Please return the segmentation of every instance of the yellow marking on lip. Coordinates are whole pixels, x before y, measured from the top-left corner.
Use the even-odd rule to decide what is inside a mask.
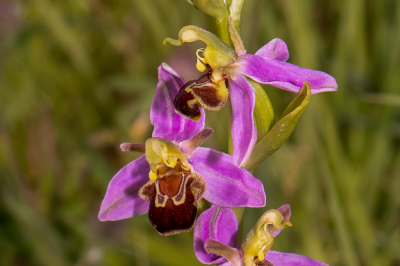
[[[193,121],[197,121],[201,118],[201,114],[200,116],[196,116],[190,119]]]
[[[187,103],[190,108],[193,108],[196,103],[197,103],[199,102],[195,99],[191,99],[193,100],[188,100]]]
[[[161,195],[160,188],[159,189],[159,184],[157,181],[155,185],[156,189],[156,193],[155,206],[158,207],[163,207],[163,209],[166,205],[166,201],[167,203],[168,197],[165,195]],[[159,196],[162,196],[163,197],[163,201],[160,205],[159,200]]]
[[[183,189],[183,194],[181,199],[178,202],[176,199],[177,195],[173,196],[172,199],[175,206],[181,205],[181,204],[185,203],[186,197],[186,185],[189,179],[190,178],[182,178],[182,179],[179,190],[178,195]]]

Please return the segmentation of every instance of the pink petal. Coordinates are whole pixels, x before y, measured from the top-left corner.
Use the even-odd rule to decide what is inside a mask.
[[[270,250],[266,255],[265,260],[270,262],[276,266],[327,266],[327,264],[317,261],[305,256],[297,254],[291,253],[286,253],[274,251]]]
[[[249,158],[256,143],[257,139],[257,130],[254,121],[255,94],[252,85],[247,81],[245,77],[239,75],[235,77],[235,80],[231,79],[229,80],[230,88],[230,95],[232,106],[232,130],[231,130],[233,145],[233,161],[235,165],[240,166]]]
[[[220,264],[227,261],[222,257],[212,254],[208,254],[204,248],[205,241],[208,239],[212,239],[233,247],[237,247],[237,239],[238,223],[235,215],[232,209],[212,205],[211,208],[203,212],[198,219],[194,231],[194,250],[197,257],[202,264]]]
[[[171,68],[167,64],[163,63],[158,69],[159,80],[154,98],[152,103],[150,116],[151,118],[151,122],[154,126],[153,137],[159,137],[178,143],[191,137],[197,134],[204,128],[205,118],[204,110],[202,110],[202,116],[197,122],[185,118],[176,113],[173,106],[173,102],[180,88],[185,84],[185,80],[182,78]]]
[[[261,48],[255,53],[255,55],[272,59],[275,59],[281,61],[287,61],[289,57],[289,52],[286,43],[282,40],[278,38],[275,38],[269,42]]]
[[[321,71],[313,70],[304,68],[288,63],[255,55],[247,54],[242,56],[240,62],[241,67],[238,71],[238,73],[249,77],[259,83],[266,84],[292,92],[299,93],[305,81],[309,82],[311,86],[311,90],[312,94],[328,91],[336,91],[338,86],[335,79],[331,76]]]
[[[214,204],[226,207],[260,207],[265,206],[266,198],[262,182],[254,177],[251,173],[244,169],[236,166],[232,163],[232,158],[230,155],[207,148],[197,148],[194,153],[193,157],[189,161],[192,165],[194,170],[200,174],[205,179],[207,187],[204,198]]]
[[[114,176],[110,182],[105,196],[101,205],[98,217],[100,221],[111,221],[125,219],[138,215],[142,215],[148,212],[149,206],[149,202],[140,198],[138,193],[140,188],[149,180],[148,175],[150,168],[148,163],[146,160],[145,155],[143,155],[125,166]]]

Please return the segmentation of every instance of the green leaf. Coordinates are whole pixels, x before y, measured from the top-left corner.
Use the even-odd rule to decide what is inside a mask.
[[[310,99],[311,93],[311,88],[309,83],[305,82],[302,89],[300,93],[289,105],[284,112],[281,119],[275,124],[272,128],[254,147],[252,155],[249,159],[242,167],[250,171],[253,170],[271,155],[280,148],[283,144],[289,137],[291,135],[299,120],[301,115],[304,111],[308,105]]]
[[[254,118],[257,130],[257,142],[259,142],[270,130],[274,124],[275,119],[274,116],[274,111],[272,105],[268,96],[265,91],[260,84],[250,79],[247,80],[252,84],[254,89],[256,97],[255,99]]]

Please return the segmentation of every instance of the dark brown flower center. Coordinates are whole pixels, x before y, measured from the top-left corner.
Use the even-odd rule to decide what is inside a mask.
[[[157,166],[157,180],[151,180],[145,185],[141,189],[139,193],[142,198],[150,201],[150,205],[148,215],[150,221],[155,229],[162,235],[169,235],[190,230],[193,228],[197,212],[197,203],[202,197],[205,191],[205,183],[203,178],[196,172],[189,170],[183,170],[181,163],[178,159],[178,162],[174,168],[167,167],[164,163]]]
[[[228,92],[225,83],[225,76],[217,82],[213,81],[211,68],[208,66],[209,71],[205,74],[195,79],[189,81],[181,88],[176,96],[173,104],[176,111],[183,116],[196,121],[201,117],[201,113],[199,107],[202,106],[206,109],[214,111],[219,111],[226,102],[228,96]]]

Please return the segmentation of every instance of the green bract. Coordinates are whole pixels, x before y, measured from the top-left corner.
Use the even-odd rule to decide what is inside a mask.
[[[311,88],[309,83],[305,82],[303,87],[299,95],[291,102],[282,115],[282,117],[272,128],[255,146],[252,154],[250,158],[241,167],[245,168],[251,171],[253,170],[277,150],[278,150],[289,137],[293,131],[297,124],[301,115],[304,111],[308,105],[310,99],[311,93]]]
[[[260,84],[250,79],[248,79],[252,86],[253,86],[256,98],[255,99],[254,118],[257,130],[257,141],[259,141],[267,134],[274,124],[275,119],[274,116],[274,111],[272,105],[268,96]]]

